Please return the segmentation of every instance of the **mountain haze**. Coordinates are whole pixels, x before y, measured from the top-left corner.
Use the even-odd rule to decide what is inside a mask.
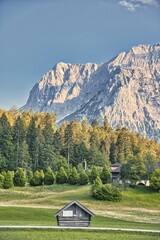
[[[112,127],[122,126],[151,138],[154,138],[160,141],[160,44],[156,44],[152,46],[148,45],[141,45],[133,47],[129,52],[123,52],[108,62],[99,65],[94,63],[80,64],[71,64],[61,62],[55,65],[53,69],[44,74],[40,82],[36,84],[31,91],[27,103],[20,109],[44,112],[56,112],[58,117],[58,122],[69,121],[75,119],[80,121],[86,118],[90,123],[95,117],[101,125],[102,124],[105,114]]]

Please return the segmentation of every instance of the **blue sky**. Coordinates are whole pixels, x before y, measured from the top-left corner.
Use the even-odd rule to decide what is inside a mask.
[[[154,44],[160,41],[160,0],[60,0],[0,0],[0,108],[8,109],[13,106],[20,107],[25,104],[31,89],[35,83],[39,81],[44,73],[52,68],[59,61],[74,63],[81,63],[92,62],[101,63],[109,60],[122,51],[127,51],[135,45],[142,44]]]

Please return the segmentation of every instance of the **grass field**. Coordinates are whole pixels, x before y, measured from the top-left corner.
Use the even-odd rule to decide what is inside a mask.
[[[51,230],[47,231],[43,230],[24,230],[26,231],[18,230],[8,230],[6,231],[0,231],[0,240],[45,240],[43,239],[50,240],[54,240],[52,239],[61,240],[63,239],[68,240],[96,240],[107,240],[105,239],[114,240],[158,240],[160,239],[158,235],[159,234],[144,234],[135,233],[107,232],[101,232],[95,231],[93,232],[89,231],[69,230]]]
[[[127,191],[122,192],[123,196],[123,200],[121,202],[117,203],[102,201],[97,201],[90,197],[90,186],[82,186],[56,185],[51,186],[31,187],[18,188],[18,187],[8,190],[0,189],[0,206],[22,206],[29,207],[58,209],[63,206],[70,201],[74,199],[79,201],[94,212],[97,215],[110,217],[111,218],[137,222],[154,223],[160,223],[160,194],[153,192],[150,189],[138,186],[136,189],[131,189]]]
[[[56,219],[53,215],[54,214],[56,210],[52,209],[42,208],[18,207],[0,207],[1,218],[0,219],[0,225],[25,225],[52,226],[57,226]],[[124,228],[128,228],[149,229],[153,229],[157,230],[160,229],[160,224],[150,223],[136,222],[126,221],[118,219],[115,219],[107,217],[97,215],[93,218],[91,226],[94,227],[109,227]]]
[[[159,230],[160,228],[160,194],[151,191],[149,188],[139,187],[122,192],[123,196],[122,202],[116,203],[112,203],[104,201],[97,201],[91,198],[90,193],[90,186],[85,186],[53,185],[52,186],[28,187],[21,188],[17,187],[9,190],[0,189],[0,225],[33,225],[52,226],[56,225],[56,220],[53,214],[60,208],[70,201],[76,199],[87,207],[97,215],[92,219],[91,227],[105,227],[128,228],[148,229]],[[66,240],[93,239],[108,239],[112,240],[131,239],[159,240],[160,238],[157,234],[148,234],[113,232],[95,232],[75,230],[63,230],[46,230],[0,230],[0,240],[26,240],[30,239],[37,240],[46,239],[48,240],[57,238],[56,240],[62,239]]]

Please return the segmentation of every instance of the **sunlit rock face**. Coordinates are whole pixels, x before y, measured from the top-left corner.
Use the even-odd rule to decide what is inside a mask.
[[[123,52],[121,53],[110,61],[99,65],[94,63],[80,64],[70,64],[61,62],[54,66],[54,68],[48,72],[44,74],[40,82],[35,85],[31,91],[26,105],[22,107],[22,110],[27,110],[47,112],[56,112],[58,117],[58,122],[69,121],[75,119],[81,121],[86,118],[90,123],[95,117],[101,125],[105,115],[106,115],[111,126],[115,128],[120,125],[148,137],[160,140],[160,43],[152,46],[144,45],[135,46],[127,53]]]

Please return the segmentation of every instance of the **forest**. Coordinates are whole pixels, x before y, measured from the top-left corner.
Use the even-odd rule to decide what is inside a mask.
[[[65,170],[67,174],[70,168],[73,172],[77,171],[80,173],[82,169],[85,169],[89,176],[93,170],[96,167],[99,171],[117,162],[122,164],[122,178],[132,178],[132,180],[138,180],[139,178],[148,179],[155,169],[157,164],[160,162],[160,144],[156,141],[147,139],[124,128],[120,127],[113,129],[108,123],[106,116],[101,127],[95,118],[92,122],[90,126],[85,119],[81,123],[76,121],[62,123],[59,127],[56,123],[56,115],[52,113],[26,112],[28,111],[22,112],[16,109],[5,111],[1,109],[0,112],[0,172],[14,171],[15,172],[21,168],[27,172],[34,172],[34,173],[42,171],[46,172],[52,170],[55,174]]]

